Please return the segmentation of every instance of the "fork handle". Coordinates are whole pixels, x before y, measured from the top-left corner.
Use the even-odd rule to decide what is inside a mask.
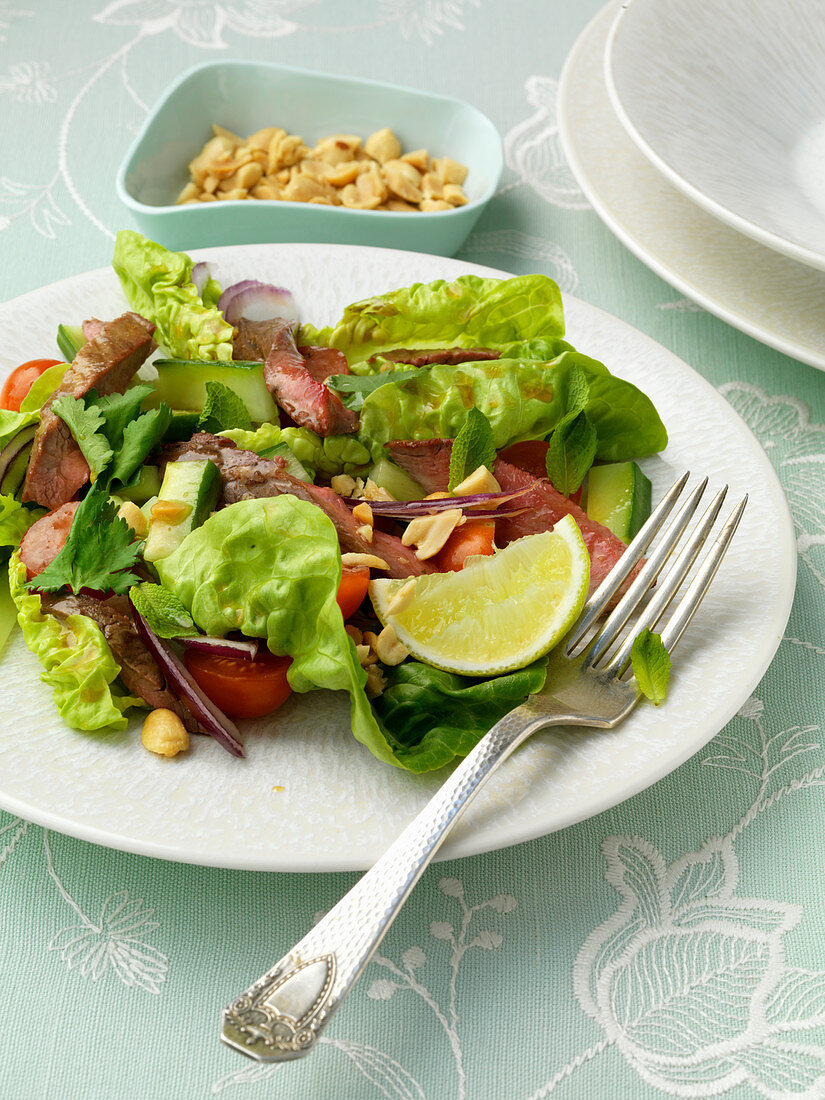
[[[542,727],[561,724],[580,724],[580,720],[559,708],[559,715],[548,715],[546,696],[539,711],[532,696],[493,726],[379,860],[313,929],[267,972],[224,1010],[221,1038],[226,1044],[260,1062],[281,1062],[307,1054],[374,953],[402,905],[465,807],[501,762],[530,735]]]

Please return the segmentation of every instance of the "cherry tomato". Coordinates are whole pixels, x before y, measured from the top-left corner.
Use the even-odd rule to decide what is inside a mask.
[[[50,359],[36,359],[24,363],[17,367],[6,380],[0,392],[0,408],[10,411],[19,412],[21,404],[33,384],[45,370],[54,365],[58,365],[63,361]]]
[[[292,692],[285,676],[293,658],[273,655],[262,645],[254,659],[218,655],[188,648],[184,654],[185,665],[199,686],[216,706],[229,716],[235,718],[253,718],[268,714],[284,703]]]
[[[458,571],[462,569],[467,558],[474,555],[492,555],[494,551],[495,524],[493,522],[469,521],[463,525],[454,529],[442,548],[432,559],[439,572]]]
[[[345,566],[342,570],[342,576],[336,598],[345,621],[356,611],[366,596],[370,579],[370,572],[368,566],[357,566],[349,567]]]

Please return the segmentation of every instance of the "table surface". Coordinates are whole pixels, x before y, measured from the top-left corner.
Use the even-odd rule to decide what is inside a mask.
[[[611,811],[541,840],[430,868],[318,1049],[306,1060],[281,1067],[259,1067],[220,1045],[217,1026],[223,1005],[277,959],[354,882],[355,874],[263,874],[171,864],[92,846],[0,813],[0,1092],[5,1100],[158,1100],[226,1095],[297,1100],[474,1100],[617,1097],[825,1097],[825,858],[821,841],[825,771],[825,507],[820,476],[799,489],[797,456],[813,470],[825,460],[825,376],[754,341],[681,298],[612,237],[578,191],[561,154],[555,112],[557,82],[566,54],[600,1],[333,0],[121,0],[67,4],[22,0],[0,4],[0,163],[1,299],[109,262],[115,229],[131,224],[114,193],[115,170],[144,115],[172,74],[215,57],[263,59],[407,84],[469,99],[490,116],[505,139],[507,167],[499,190],[459,257],[516,272],[544,271],[571,292],[639,327],[694,366],[746,416],[789,491],[798,537],[798,594],[775,660],[754,694],[726,729],[675,773]]]

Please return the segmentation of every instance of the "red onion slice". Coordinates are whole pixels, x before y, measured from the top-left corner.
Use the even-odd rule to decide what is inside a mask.
[[[218,307],[224,315],[227,322],[234,325],[242,318],[252,321],[264,321],[277,317],[298,323],[299,316],[293,295],[289,290],[254,280],[244,280],[225,289],[218,300]]]
[[[199,635],[179,637],[178,642],[187,648],[212,653],[217,656],[223,656],[236,657],[253,660],[258,652],[258,643],[253,641],[238,641],[222,637]]]
[[[201,261],[193,265],[191,272],[191,279],[201,297],[204,289],[210,278],[213,278],[215,274],[215,265],[206,261]]]
[[[514,492],[484,493],[462,496],[450,496],[431,499],[405,502],[399,501],[366,501],[375,515],[401,519],[413,519],[420,516],[445,511],[453,508],[472,509],[471,515],[506,515],[504,509],[488,512],[480,512],[475,510],[478,506],[491,505],[495,508],[519,497],[531,491],[534,486],[531,485]],[[350,507],[365,503],[364,499],[348,497],[342,499]]]
[[[234,756],[242,758],[246,755],[239,739],[239,731],[232,721],[217,708],[200,689],[169,642],[156,636],[145,620],[130,602],[130,607],[138,632],[176,692],[187,704],[204,729]]]

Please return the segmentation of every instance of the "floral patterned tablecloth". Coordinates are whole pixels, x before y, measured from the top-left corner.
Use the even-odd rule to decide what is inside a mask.
[[[249,1063],[218,1043],[218,1015],[225,1001],[273,962],[356,878],[349,874],[259,874],[171,864],[89,845],[0,812],[0,1095],[6,1100],[161,1100],[215,1096],[301,1100],[513,1100],[727,1096],[734,1100],[825,1097],[825,732],[825,376],[769,349],[692,305],[635,259],[595,216],[566,165],[557,134],[556,99],[561,64],[600,0],[255,0],[0,0],[0,294],[4,298],[108,262],[116,228],[130,224],[113,191],[115,169],[146,112],[171,77],[199,61],[219,56],[264,59],[396,81],[470,99],[491,117],[504,137],[507,165],[499,192],[459,255],[515,272],[545,271],[569,291],[632,323],[679,354],[717,386],[759,437],[786,488],[798,534],[798,591],[791,619],[769,672],[727,728],[674,774],[609,812],[544,839],[430,868],[318,1050],[302,1062],[274,1068]]]

